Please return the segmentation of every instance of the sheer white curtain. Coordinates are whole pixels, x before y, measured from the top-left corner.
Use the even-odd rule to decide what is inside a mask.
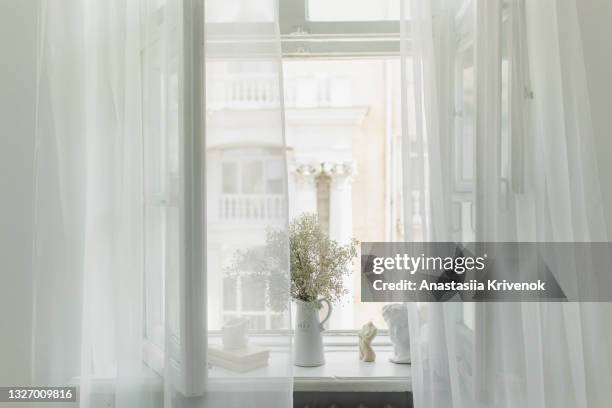
[[[250,9],[249,2],[233,2],[231,8],[221,2],[189,0],[40,1],[38,51],[34,278],[33,371],[36,385],[78,385],[80,407],[193,407],[291,406],[290,336],[283,334],[290,324],[286,305],[270,302],[270,291],[246,270],[231,268],[236,251],[265,247],[268,229],[285,238],[287,198],[277,2],[269,2]],[[220,343],[219,329],[228,319],[245,316],[252,326],[251,343],[270,350],[269,366],[241,374],[207,365],[207,347]],[[216,50],[209,50],[209,37],[220,31],[210,16],[218,15],[225,24],[256,12],[265,14],[265,29],[255,23],[235,38],[226,61],[214,60]],[[280,301],[288,299],[288,261],[281,250],[276,262],[280,283],[272,289]],[[265,51],[238,63],[251,48],[245,41],[259,35]],[[253,103],[254,90],[265,88],[267,92]],[[222,38],[216,38],[215,48],[226,49]],[[248,91],[241,87],[245,83],[254,84]]]
[[[292,371],[289,303],[288,220],[288,196],[283,99],[281,53],[277,2],[273,0],[254,1],[246,0],[207,0],[205,41],[206,69],[206,106],[207,216],[208,316],[208,343],[216,347],[221,341],[214,333],[226,322],[236,318],[247,318],[251,333],[250,344],[270,350],[268,367],[237,375],[228,370],[214,368],[209,378],[208,406],[237,407],[253,406],[286,408],[292,406]]]
[[[413,238],[434,241],[521,241],[556,242],[607,241],[597,164],[579,26],[575,1],[477,0],[470,2],[404,0],[402,25],[402,58],[405,76],[414,75],[416,95],[408,95],[404,85],[405,98],[416,98],[416,110],[403,112],[416,117],[420,125],[415,136],[404,134],[405,197],[422,197],[424,219],[422,236],[413,232],[421,230],[408,221],[405,229],[414,233]],[[412,304],[410,314],[414,407],[603,407],[610,403],[612,378],[610,348],[605,338],[609,335],[610,306],[602,303],[511,303],[467,304]],[[576,285],[581,277],[577,271],[570,276],[558,277],[562,285]],[[406,202],[405,213],[415,210]]]

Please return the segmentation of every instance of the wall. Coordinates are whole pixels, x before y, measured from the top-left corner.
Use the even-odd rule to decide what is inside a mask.
[[[0,92],[0,327],[0,385],[13,385],[28,384],[30,377],[31,319],[31,279],[30,256],[32,232],[33,156],[35,101],[36,39],[37,0],[0,0]]]

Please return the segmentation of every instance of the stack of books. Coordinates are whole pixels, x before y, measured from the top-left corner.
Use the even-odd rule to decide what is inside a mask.
[[[208,349],[208,361],[211,365],[216,366],[240,373],[250,371],[259,368],[267,366],[269,357],[269,351],[259,347],[250,345],[243,349],[225,350],[223,346],[211,345]]]

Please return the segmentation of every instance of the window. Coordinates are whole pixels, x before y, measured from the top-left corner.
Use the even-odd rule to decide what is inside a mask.
[[[213,23],[242,22],[246,23],[261,22],[267,22],[269,23],[274,21],[273,8],[272,4],[274,0],[207,0],[205,3],[206,21]]]
[[[238,317],[247,317],[249,320],[250,329],[256,331],[280,329],[286,326],[285,317],[282,313],[273,312],[267,309],[265,301],[269,288],[259,279],[252,276],[245,275],[236,277],[224,277],[224,287],[223,322]],[[249,289],[243,291],[243,287]]]
[[[222,190],[224,194],[236,194],[238,191],[239,182],[238,175],[237,163],[228,162],[222,164]]]
[[[416,240],[422,237],[422,227],[427,222],[426,205],[416,189],[409,197],[403,197],[401,142],[399,35],[399,0],[367,1],[323,0],[285,0],[280,3],[280,25],[282,42],[287,151],[281,151],[270,143],[265,125],[265,112],[278,104],[278,85],[271,62],[256,58],[239,61],[224,59],[224,50],[239,46],[241,25],[260,27],[262,33],[269,32],[274,17],[261,14],[258,5],[269,0],[232,0],[223,8],[214,7],[220,14],[208,16],[207,43],[216,57],[207,62],[207,122],[210,132],[207,183],[220,196],[207,207],[210,231],[218,235],[219,246],[209,250],[218,283],[210,286],[209,329],[219,329],[225,320],[234,316],[251,316],[254,329],[275,329],[287,323],[261,305],[270,289],[251,282],[248,274],[237,277],[224,274],[236,250],[225,243],[222,236],[240,221],[256,228],[258,221],[281,225],[288,210],[291,218],[303,212],[318,212],[324,229],[336,240],[346,243],[351,236],[365,242],[403,240],[407,233]],[[469,1],[456,14],[455,51],[449,75],[455,89],[449,114],[455,117],[452,133],[453,203],[452,224],[458,241],[474,240],[473,172],[475,121],[475,53],[474,34],[469,29],[473,13]],[[155,326],[179,317],[160,307],[164,303],[154,299],[173,294],[173,279],[166,279],[164,288],[159,279],[176,260],[177,240],[172,245],[163,243],[169,223],[176,222],[179,215],[173,210],[179,166],[179,145],[174,133],[168,132],[161,151],[146,151],[147,177],[147,227],[156,232],[148,244],[147,273],[147,335],[155,339]],[[385,327],[380,310],[382,305],[361,303],[359,299],[359,272],[357,264],[347,283],[351,293],[332,315],[329,329],[358,329],[366,320],[372,320],[380,327]],[[513,44],[504,41],[502,51],[506,57],[502,65],[504,107],[502,117],[503,136],[502,149],[508,150],[511,125],[509,83],[513,71],[509,63]],[[158,83],[154,68],[147,77],[148,91],[172,95],[177,83]],[[417,144],[413,89],[408,89],[409,119],[407,141]],[[151,126],[160,128],[161,112],[178,107],[150,107],[146,115]],[[305,181],[291,169],[307,166],[314,168],[314,179]],[[289,165],[289,209],[283,202],[286,157]],[[239,120],[253,123],[238,136],[231,125]],[[262,243],[262,233],[245,234],[244,242]],[[508,181],[512,175],[506,159],[500,174]],[[410,200],[411,214],[404,214],[404,200]],[[404,218],[410,219],[411,231],[404,231]],[[155,60],[154,45],[144,55]],[[506,19],[502,29],[510,32],[511,26]],[[246,293],[241,288],[247,284],[254,289]],[[408,60],[408,88],[412,77]],[[163,125],[172,130],[177,125],[171,122]],[[155,132],[146,132],[151,137],[163,137]],[[249,47],[258,48],[255,37]]]
[[[276,160],[272,161],[265,162],[265,176],[266,184],[265,188],[267,193],[274,194],[282,194],[284,189],[283,183],[285,170],[283,164],[280,160]]]
[[[171,70],[176,70],[176,61],[160,61],[159,56],[159,44],[155,43],[145,49],[143,78],[144,84],[144,99],[151,101],[160,101],[159,104],[147,103],[143,105],[144,147],[143,157],[144,169],[144,199],[145,274],[144,278],[147,289],[145,295],[145,337],[163,351],[164,345],[164,326],[166,322],[178,333],[179,310],[165,310],[165,296],[178,296],[178,248],[179,236],[170,236],[178,222],[178,209],[177,205],[178,189],[179,158],[178,124],[175,117],[178,111],[178,73],[169,75],[167,80],[163,80],[162,67],[167,62]]]
[[[284,169],[282,161],[278,160],[250,160],[243,163],[237,162],[226,161],[222,163],[222,176],[223,194],[283,194],[283,175]]]
[[[399,54],[399,0],[380,0],[376,1],[360,0],[281,0],[279,4],[280,13],[279,17],[283,54],[288,57],[295,56],[338,55],[385,56]],[[221,56],[234,54],[234,49],[243,50],[240,41],[244,40],[243,33],[259,32],[264,36],[274,32],[273,16],[267,16],[258,11],[257,4],[268,0],[249,1],[245,0],[212,0],[212,2],[223,2],[223,7],[213,7],[223,12],[219,15],[215,14],[207,15],[207,43],[210,53]],[[253,53],[266,49],[265,39],[258,43],[257,38],[248,38]],[[248,8],[238,16],[236,4],[249,4]]]
[[[365,0],[307,0],[308,19],[311,21],[376,21],[399,20],[400,14],[400,0],[381,0],[377,1]]]
[[[343,243],[353,236],[361,241],[401,241],[407,236],[422,240],[427,217],[427,204],[418,189],[404,197],[402,178],[402,131],[401,126],[398,0],[281,0],[280,7],[287,151],[270,143],[265,114],[279,104],[275,66],[256,58],[228,62],[223,60],[225,50],[244,46],[240,31],[243,24],[260,28],[262,33],[270,33],[273,16],[261,14],[257,6],[269,0],[229,0],[219,14],[208,16],[207,44],[217,58],[207,62],[207,126],[214,130],[207,137],[207,187],[219,194],[207,204],[207,229],[215,238],[208,250],[208,330],[219,330],[225,322],[236,317],[248,317],[252,330],[279,330],[289,327],[287,315],[273,311],[264,304],[272,289],[247,271],[237,276],[226,273],[236,252],[236,247],[259,246],[265,240],[261,224],[282,226],[288,211],[291,218],[303,212],[318,212],[324,229],[335,239]],[[162,351],[174,349],[164,343],[160,328],[167,324],[180,334],[180,310],[164,310],[164,296],[179,296],[177,273],[181,238],[167,235],[181,219],[177,207],[180,142],[172,115],[165,117],[162,113],[179,109],[169,101],[168,106],[145,106],[145,125],[167,132],[146,131],[152,146],[163,146],[158,150],[145,150],[145,171],[147,179],[145,214],[148,232],[146,267],[146,339]],[[476,61],[474,35],[469,29],[473,11],[469,0],[457,11],[453,53],[446,77],[451,82],[447,116],[455,119],[448,134],[453,179],[448,179],[454,206],[451,219],[456,241],[474,241],[474,163],[476,112]],[[517,132],[509,130],[520,122],[512,108],[512,97],[518,90],[510,89],[519,69],[511,64],[516,45],[509,40],[513,27],[506,18],[502,27],[507,36],[502,45],[502,133],[500,171],[506,188],[516,188],[520,174],[508,164],[521,162],[507,155],[520,153],[520,140],[512,139]],[[335,309],[327,329],[354,331],[370,319],[382,330],[387,326],[382,317],[382,303],[360,303],[360,274],[358,261],[346,283],[350,293]],[[176,99],[178,79],[161,84],[159,69],[176,70],[176,61],[162,61],[145,76],[147,92],[153,93],[151,100]],[[408,60],[407,85],[409,118],[407,142],[417,144],[411,68]],[[467,331],[474,330],[475,305],[466,304],[459,319]],[[289,170],[289,209],[284,201],[284,177]],[[240,222],[240,245],[232,245],[227,237],[235,233]],[[142,58],[156,60],[155,45],[144,51]],[[231,124],[244,120],[253,125],[236,131]],[[295,170],[303,166],[313,169],[311,178]],[[248,48],[267,47],[254,37]],[[236,18],[237,10],[243,10],[241,3],[247,4],[248,11]],[[411,201],[409,213],[404,213],[404,201]],[[412,229],[403,231],[406,218]]]
[[[282,155],[287,154],[289,167],[314,165],[317,169],[316,179],[303,183],[290,174],[289,207],[290,217],[305,211],[318,212],[324,227],[334,239],[346,243],[351,236],[364,241],[403,239],[399,103],[399,0],[359,1],[284,0],[279,3],[282,46],[284,58],[284,96],[288,152],[265,152],[265,129],[257,120],[258,113],[278,104],[275,76],[269,66],[254,59],[241,62],[226,62],[223,56],[232,54],[232,47],[243,47],[241,32],[273,33],[272,17],[259,14],[257,4],[265,0],[253,1],[245,8],[238,7],[245,0],[230,0],[219,15],[208,15],[207,40],[208,54],[219,58],[207,62],[207,121],[214,134],[230,134],[232,120],[253,121],[253,127],[240,139],[251,139],[250,146],[220,146],[209,154],[208,167],[215,169],[214,163],[222,163],[208,181],[209,189],[217,185],[222,193],[220,200],[209,205],[209,233],[221,234],[231,229],[234,222],[251,223],[255,231],[258,222],[281,222],[284,212],[282,198],[285,171]],[[255,329],[276,329],[285,324],[274,313],[264,312],[256,299],[262,299],[270,288],[262,287],[244,294],[241,288],[248,275],[239,277],[225,276],[224,272],[232,262],[234,251],[228,244],[209,249],[208,256],[215,259],[208,267],[218,271],[223,288],[235,288],[225,299],[218,284],[209,285],[209,329],[219,329],[224,321],[233,316],[249,316]],[[374,320],[379,327],[385,327],[380,304],[362,304],[359,300],[359,270],[356,264],[352,277],[345,282],[351,293],[332,315],[329,329],[357,329],[367,320]],[[268,46],[256,38],[249,38],[249,45],[254,50]],[[254,233],[250,240],[261,242],[262,237]],[[241,156],[238,160],[232,160],[232,151]],[[259,156],[255,151],[258,144],[262,145]],[[332,59],[338,56],[347,57],[343,61]]]
[[[399,36],[399,0],[366,1],[362,0],[286,0],[280,1],[280,22],[283,56],[287,152],[270,147],[260,117],[269,108],[278,104],[278,84],[269,63],[255,58],[239,62],[224,60],[224,49],[241,46],[240,25],[260,26],[262,34],[268,32],[275,16],[262,14],[260,5],[271,0],[224,0],[224,7],[212,7],[218,14],[207,15],[207,44],[217,58],[207,61],[207,120],[212,139],[219,133],[221,140],[236,138],[237,142],[224,145],[216,140],[208,140],[208,186],[219,193],[219,199],[209,203],[208,214],[209,228],[222,244],[208,250],[217,283],[209,286],[209,329],[218,329],[229,317],[252,316],[252,327],[258,329],[276,329],[287,323],[279,320],[282,316],[266,310],[262,303],[270,289],[252,282],[248,274],[236,277],[223,273],[231,263],[235,249],[223,243],[223,234],[239,222],[255,225],[261,221],[281,225],[287,210],[292,217],[306,211],[319,213],[323,226],[334,239],[346,243],[351,236],[363,241],[404,240],[404,218],[410,218],[411,236],[418,240],[427,217],[419,191],[403,197],[401,146]],[[147,335],[155,339],[155,327],[166,319],[178,320],[171,310],[163,310],[160,298],[173,293],[173,279],[162,279],[176,258],[178,239],[172,245],[164,243],[168,223],[177,222],[178,214],[172,210],[178,170],[178,143],[173,132],[169,132],[162,151],[147,152],[146,158],[150,201],[146,209],[149,228],[156,231],[156,238],[148,244],[147,273]],[[455,84],[454,107],[455,120],[453,162],[456,176],[453,192],[455,207],[453,222],[459,240],[473,240],[473,158],[475,110],[474,34],[464,28],[471,17],[470,7],[461,7],[456,19],[458,25],[453,79]],[[358,329],[365,321],[373,320],[378,327],[385,327],[380,304],[359,302],[359,268],[356,264],[352,276],[346,283],[351,293],[332,315],[329,329]],[[315,166],[315,179],[305,183],[295,174],[289,174],[289,209],[283,201],[286,155],[290,170],[300,166]],[[252,121],[249,146],[242,145],[230,126],[236,120]],[[158,84],[153,69],[147,88],[151,92],[172,93],[177,84]],[[170,107],[152,107],[146,116],[153,126],[159,126],[160,113]],[[417,143],[413,108],[408,127],[410,143]],[[262,242],[262,234],[244,235],[244,241]],[[411,200],[411,214],[403,214],[403,200]],[[155,59],[155,46],[145,53]],[[249,46],[258,47],[256,37]],[[412,77],[408,71],[408,87]]]

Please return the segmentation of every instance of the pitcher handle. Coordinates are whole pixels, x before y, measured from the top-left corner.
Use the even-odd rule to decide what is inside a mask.
[[[322,298],[323,299],[318,299],[318,303],[321,307],[323,302],[327,304],[328,310],[327,314],[324,319],[320,322],[319,327],[319,328],[321,332],[325,330],[324,325],[326,321],[330,318],[332,311],[332,306],[330,302],[326,299]]]

